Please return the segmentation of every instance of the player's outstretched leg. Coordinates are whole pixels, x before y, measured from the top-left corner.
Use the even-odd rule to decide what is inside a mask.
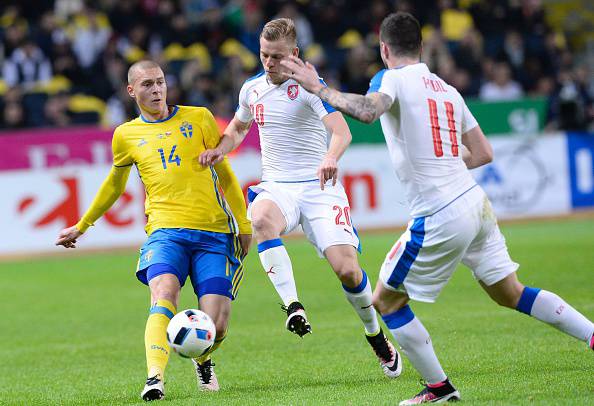
[[[384,373],[389,378],[396,378],[402,373],[402,361],[399,353],[389,340],[387,339],[379,325],[377,318],[377,314],[372,303],[372,294],[371,285],[365,271],[360,270],[361,275],[360,277],[361,281],[356,287],[349,287],[343,282],[342,286],[345,296],[363,323],[365,330],[366,339],[377,356]]]
[[[164,397],[164,371],[168,361],[169,353],[169,348],[166,337],[166,329],[169,321],[176,312],[176,307],[168,300],[159,298],[151,308],[145,331],[145,345],[148,375],[146,383],[141,395],[142,399],[146,401],[158,400]]]
[[[258,253],[263,268],[281,299],[283,303],[282,309],[287,313],[286,327],[290,331],[301,336],[312,331],[305,313],[304,308],[299,301],[290,258],[280,238],[281,233],[285,231],[288,222],[276,202],[268,198],[264,198],[251,203],[250,210],[253,230],[258,242]]]
[[[231,286],[226,282],[222,283],[222,278],[207,279],[202,281],[202,288],[198,287],[199,301],[200,308],[212,318],[216,328],[216,335],[215,342],[211,348],[204,354],[200,357],[192,360],[196,374],[198,387],[201,391],[218,391],[220,387],[217,377],[214,370],[215,365],[210,356],[221,346],[227,335],[228,322],[231,310],[231,302],[232,298],[228,294]],[[216,258],[221,261],[221,256]],[[223,258],[223,264],[227,260]]]
[[[164,373],[169,357],[169,348],[166,330],[169,322],[176,312],[176,304],[180,289],[180,284],[173,268],[166,264],[159,263],[150,266],[147,271],[147,275],[158,275],[149,279],[152,305],[145,329],[145,346],[147,366],[147,380],[141,394],[141,398],[146,401],[158,400],[164,398]]]
[[[376,335],[366,335],[366,339],[376,354],[385,375],[389,378],[397,378],[402,372],[402,359],[399,353],[391,342],[389,341],[381,329]]]
[[[287,306],[282,304],[281,308],[287,315],[287,319],[285,325],[289,331],[301,337],[312,332],[311,326],[307,318],[303,305],[299,301],[294,301]]]
[[[594,345],[594,324],[560,297],[552,292],[522,285],[518,280],[516,274],[512,273],[500,281],[490,286],[482,285],[493,300],[503,306],[518,310],[554,327],[563,332],[587,343],[591,349]]]
[[[141,393],[141,398],[146,401],[160,400],[160,399],[164,398],[164,385],[163,381],[156,376],[154,376],[147,378],[145,386]]]
[[[390,378],[396,378],[401,374],[402,368],[401,358],[395,347],[388,341],[379,325],[376,311],[373,305],[371,284],[365,271],[360,268],[357,258],[357,253],[354,247],[350,245],[335,245],[327,248],[324,253],[331,266],[342,284],[344,294],[364,325],[366,339],[377,356],[385,375]]]
[[[225,333],[218,334],[213,345],[206,354],[197,359],[192,359],[196,374],[198,387],[203,391],[218,391],[220,388],[217,377],[214,370],[215,363],[211,360],[211,354],[215,352],[226,338],[226,331]]]
[[[298,300],[291,261],[281,239],[276,237],[276,239],[266,240],[258,244],[258,251],[261,263],[266,273],[282,300],[285,306]]]
[[[209,355],[207,358],[200,361],[196,359],[192,359],[193,364],[195,369],[197,379],[197,383],[200,390],[205,391],[218,391],[220,388],[217,377],[214,371],[214,367],[215,365]]]
[[[426,403],[434,403],[459,400],[461,395],[450,382],[444,372],[434,351],[429,334],[421,322],[414,314],[407,303],[409,299],[405,294],[387,290],[379,280],[374,293],[373,300],[374,305],[379,312],[390,331],[411,363],[427,383],[424,389],[415,396],[400,403],[402,405]]]
[[[262,265],[274,287],[283,302],[282,309],[287,313],[286,328],[301,337],[311,332],[311,326],[308,322],[304,307],[298,300],[296,286],[293,274],[291,261],[285,248],[280,238],[273,239],[264,241],[258,244],[258,249],[259,255]]]

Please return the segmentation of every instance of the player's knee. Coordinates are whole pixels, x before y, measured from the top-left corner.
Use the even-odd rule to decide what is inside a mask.
[[[265,238],[270,235],[274,233],[274,224],[271,218],[265,215],[266,214],[262,214],[252,218],[252,227],[256,235],[260,238]]]
[[[342,284],[348,287],[353,288],[357,287],[361,282],[362,276],[362,272],[359,266],[346,263],[343,263],[333,269]]]
[[[177,307],[178,300],[179,294],[179,288],[170,284],[157,284],[151,287],[151,294],[153,301],[162,300],[166,300],[170,302]]]

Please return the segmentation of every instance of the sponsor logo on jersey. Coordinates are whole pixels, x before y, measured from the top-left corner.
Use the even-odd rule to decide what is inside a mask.
[[[139,147],[140,147],[144,145],[148,143],[146,141],[143,137],[137,145]]]
[[[168,131],[164,133],[160,133],[155,136],[159,139],[163,139],[167,138],[171,135],[171,131]]]
[[[193,128],[192,124],[191,124],[186,121],[184,121],[180,127],[179,126],[182,135],[186,138],[192,138],[193,132]]]
[[[295,84],[291,85],[289,85],[287,89],[287,94],[289,98],[289,99],[294,100],[298,97],[299,91],[299,86]]]
[[[153,250],[149,250],[144,256],[146,262],[150,262],[152,258],[153,254]]]

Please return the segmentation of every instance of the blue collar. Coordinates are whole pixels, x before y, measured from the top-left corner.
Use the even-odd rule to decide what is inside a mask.
[[[140,118],[146,123],[160,123],[166,121],[170,119],[176,114],[179,109],[180,108],[176,105],[174,105],[173,108],[172,112],[166,118],[153,121],[150,121],[145,118],[142,114],[140,114]]]

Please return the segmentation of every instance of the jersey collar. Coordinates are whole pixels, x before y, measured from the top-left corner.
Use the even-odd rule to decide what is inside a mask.
[[[142,114],[140,114],[140,118],[146,123],[152,123],[150,124],[156,123],[160,123],[166,121],[170,119],[176,114],[179,109],[180,108],[176,105],[174,105],[172,110],[171,112],[166,118],[153,121],[150,121],[145,118]]]

